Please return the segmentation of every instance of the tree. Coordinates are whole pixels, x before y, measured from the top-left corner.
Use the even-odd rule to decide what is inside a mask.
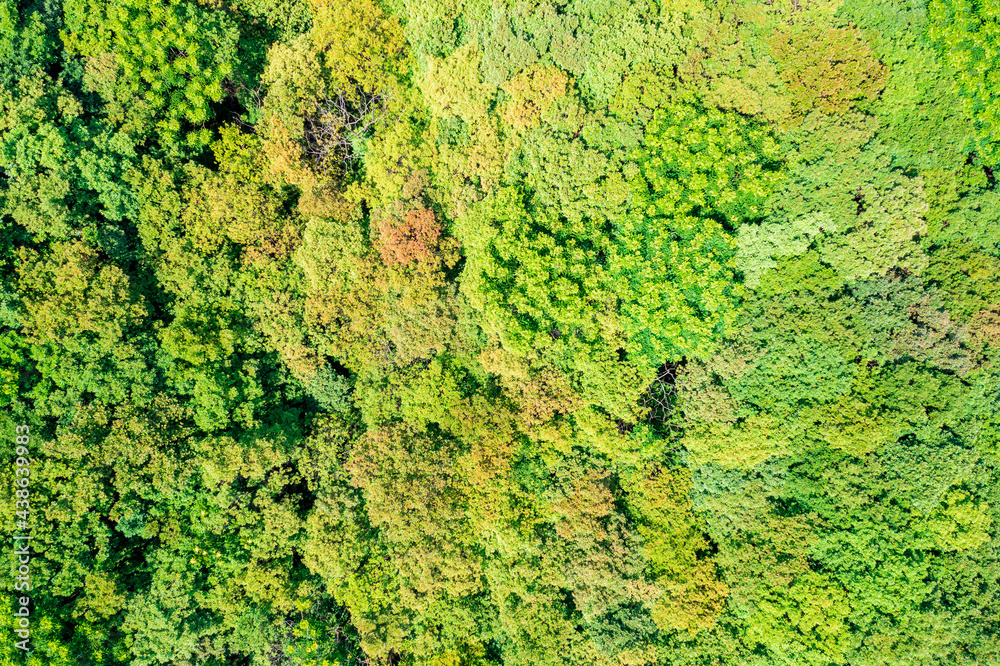
[[[726,229],[736,229],[742,222],[761,218],[763,202],[780,176],[777,146],[764,130],[744,124],[734,115],[711,110],[702,114],[693,106],[677,105],[656,114],[647,132],[643,147],[634,153],[641,175],[633,180],[638,191],[637,213],[619,222],[610,266],[621,300],[630,353],[640,355],[653,365],[685,355],[700,357],[711,353],[714,341],[724,330],[740,296],[733,269],[734,241]]]
[[[239,30],[224,12],[208,9],[180,0],[166,0],[152,4],[126,0],[71,0],[66,3],[63,41],[68,52],[86,58],[86,86],[104,99],[108,119],[131,132],[156,136],[167,150],[177,150],[176,143],[202,149],[211,140],[209,129],[191,127],[206,123],[211,118],[211,104],[223,98],[223,83],[232,73]]]
[[[23,334],[41,381],[32,392],[34,408],[46,416],[71,420],[76,406],[95,400],[107,404],[150,399],[156,385],[156,373],[150,369],[151,356],[155,348],[149,332],[149,315],[144,298],[137,297],[127,274],[112,263],[102,262],[100,252],[86,242],[54,244],[46,258],[25,248],[20,255],[19,288],[23,296]]]
[[[3,66],[3,74],[0,74],[0,86],[7,87],[19,80],[30,76],[36,68],[46,69],[52,65],[58,52],[58,46],[55,40],[51,24],[48,20],[49,11],[35,3],[16,0],[4,0],[0,5],[0,62]]]
[[[997,20],[997,6],[990,0],[983,1],[963,0],[935,0],[928,5],[929,19],[927,26],[928,36],[936,43],[949,67],[956,75],[965,98],[966,112],[975,120],[977,137],[975,148],[988,163],[996,165],[997,155],[994,141],[998,120],[995,101],[999,92],[991,72],[995,70],[998,56],[993,44],[1000,31],[1000,24]]]
[[[872,102],[885,86],[887,75],[884,67],[878,60],[860,32],[854,27],[838,28],[806,23],[785,32],[776,32],[771,36],[771,54],[777,60],[782,77],[793,93],[799,112],[804,114],[814,107],[828,113],[845,111],[854,104],[864,101]]]

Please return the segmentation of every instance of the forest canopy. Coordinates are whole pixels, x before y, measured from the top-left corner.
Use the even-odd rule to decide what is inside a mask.
[[[0,424],[9,447],[2,480],[5,542],[30,534],[30,591],[16,586],[23,561],[9,555],[0,666],[884,666],[1000,664],[1000,332],[1000,7],[995,0],[422,0],[0,0]]]

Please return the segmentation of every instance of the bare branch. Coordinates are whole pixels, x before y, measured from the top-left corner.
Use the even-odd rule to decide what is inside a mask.
[[[390,96],[385,93],[348,95],[343,91],[334,96],[325,98],[318,104],[315,112],[305,118],[306,153],[321,164],[331,160],[342,161],[356,160],[358,156],[354,149],[355,145],[369,135],[373,128],[384,121],[388,116]]]

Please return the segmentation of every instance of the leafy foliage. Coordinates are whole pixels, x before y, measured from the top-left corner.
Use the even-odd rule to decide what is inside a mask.
[[[0,236],[0,431],[29,426],[28,463],[0,468],[1,499],[14,508],[28,466],[30,507],[5,514],[4,537],[32,533],[31,652],[4,642],[0,663],[119,665],[447,666],[976,665],[999,662],[1000,396],[1000,200],[995,177],[996,7],[984,0],[759,2],[247,0],[0,0]]]
[[[937,43],[947,64],[957,76],[959,84],[966,98],[966,109],[976,123],[978,136],[977,149],[991,165],[996,164],[997,156],[994,146],[998,121],[996,114],[997,82],[993,74],[996,70],[998,56],[995,45],[1000,25],[997,19],[999,9],[991,1],[976,2],[965,0],[958,2],[935,0],[928,4],[929,22],[928,36]]]
[[[104,99],[109,120],[122,122],[133,132],[157,131],[167,143],[176,139],[186,124],[199,125],[209,120],[212,104],[223,97],[223,81],[232,74],[238,29],[224,13],[203,8],[181,0],[167,0],[153,4],[121,0],[76,0],[66,3],[63,38],[68,52],[86,57],[85,85]],[[210,135],[204,128],[189,132],[186,141],[197,147],[207,144]]]

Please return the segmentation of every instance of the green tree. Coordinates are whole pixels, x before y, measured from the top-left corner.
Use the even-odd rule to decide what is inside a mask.
[[[232,75],[239,31],[233,21],[222,10],[214,10],[181,0],[166,0],[152,4],[126,0],[70,0],[65,7],[65,27],[61,34],[67,51],[85,58],[85,85],[104,99],[106,118],[130,132],[153,137],[168,150],[176,150],[175,143],[201,149],[211,141],[211,132],[203,126],[212,116],[211,104],[224,98],[223,83]]]
[[[994,74],[999,56],[994,44],[1000,32],[1000,23],[997,19],[998,7],[990,0],[934,0],[928,4],[928,35],[938,46],[946,63],[956,76],[965,98],[965,110],[975,121],[977,133],[976,151],[992,166],[997,163],[997,153],[994,145],[998,121],[995,101],[999,93]]]
[[[740,297],[734,270],[735,242],[728,231],[764,215],[763,203],[780,176],[778,146],[766,131],[743,122],[736,115],[679,104],[656,114],[641,148],[634,153],[640,172],[634,180],[639,191],[637,213],[620,221],[614,235],[616,243],[610,266],[621,302],[630,349],[653,365],[684,356],[702,357],[712,353],[714,341],[726,328]]]

